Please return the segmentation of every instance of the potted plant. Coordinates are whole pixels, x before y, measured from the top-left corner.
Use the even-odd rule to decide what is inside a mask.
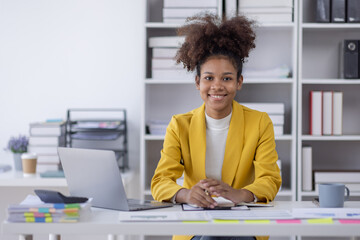
[[[22,165],[21,154],[27,152],[27,148],[29,141],[28,137],[20,135],[17,137],[11,137],[8,143],[6,150],[10,151],[13,153],[14,161],[14,167],[16,171],[22,171]]]

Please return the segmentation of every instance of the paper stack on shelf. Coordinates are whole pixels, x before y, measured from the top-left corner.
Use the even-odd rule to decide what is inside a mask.
[[[314,172],[314,176],[315,190],[318,190],[318,184],[321,183],[342,183],[346,185],[346,187],[348,187],[350,191],[350,195],[355,192],[360,192],[360,170],[347,170],[349,171],[343,170],[315,170]]]
[[[269,116],[272,122],[273,122],[274,130],[275,135],[283,135],[284,133],[285,104],[283,103],[266,103],[268,102],[260,103],[247,103],[249,102],[243,103],[244,102],[240,103],[240,104],[251,109],[253,109],[262,112],[266,112]]]
[[[150,120],[147,125],[149,130],[149,133],[152,135],[165,135],[167,127],[169,123],[169,121],[159,120]]]
[[[218,14],[218,0],[164,0],[163,17],[163,23],[178,23],[183,24],[187,18],[195,15],[201,12],[205,12],[214,14]]]
[[[182,37],[172,36],[164,36],[162,37],[153,37],[149,38],[149,47],[152,48],[152,62],[151,60],[152,79],[194,79],[193,74],[188,72],[184,69],[182,64],[176,64],[175,57],[178,50],[186,38]]]
[[[40,173],[48,171],[60,170],[59,169],[60,160],[57,153],[57,146],[65,146],[66,142],[65,131],[65,121],[59,121],[57,122],[42,122],[30,123],[30,127],[29,131],[30,135],[29,139],[28,152],[36,153],[38,157],[37,162],[37,167],[36,171]]]
[[[239,0],[238,12],[247,16],[248,17],[257,21],[260,23],[288,23],[293,22],[293,0],[275,0],[271,1],[265,0]]]
[[[289,67],[284,65],[285,66],[280,66],[275,68],[269,69],[250,69],[245,67],[243,71],[243,74],[244,78],[287,78],[290,76],[291,72]]]
[[[343,98],[343,92],[327,91],[310,91],[310,135],[314,135],[318,136],[325,135],[340,135],[342,134]]]
[[[28,195],[20,204],[13,204],[8,207],[7,212],[8,216],[7,221],[12,222],[21,222],[30,223],[39,222],[43,223],[60,222],[64,222],[68,223],[77,222],[81,219],[84,219],[88,217],[91,210],[91,199],[85,203],[77,204],[79,203],[71,204],[51,204],[42,202],[37,196],[32,195]]]

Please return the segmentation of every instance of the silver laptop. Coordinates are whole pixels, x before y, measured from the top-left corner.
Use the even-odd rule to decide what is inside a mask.
[[[121,174],[113,151],[101,150],[96,150],[73,148],[68,148],[58,147],[58,152],[68,186],[69,191],[71,196],[75,196],[93,198],[92,206],[97,207],[125,211],[132,211],[168,207],[172,206],[173,204],[154,201],[142,201],[134,199],[127,199],[122,180]]]

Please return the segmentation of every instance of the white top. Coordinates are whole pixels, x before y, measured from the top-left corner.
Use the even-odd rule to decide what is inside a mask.
[[[220,119],[216,119],[209,117],[205,112],[206,126],[206,156],[205,167],[206,177],[214,179],[221,180],[221,174],[225,151],[226,141],[230,123],[232,112],[224,118]]]

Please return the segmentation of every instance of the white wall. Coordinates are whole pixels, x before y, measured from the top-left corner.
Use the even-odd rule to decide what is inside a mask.
[[[129,141],[129,152],[130,164],[133,169],[138,168],[139,158],[139,139],[141,95],[144,58],[143,42],[144,36],[143,24],[144,20],[144,7],[141,1],[107,0],[0,0],[0,159],[0,163],[12,163],[12,155],[3,150],[10,136],[16,136],[20,134],[28,134],[29,122],[42,121],[49,118],[66,118],[66,109],[71,108],[104,107],[123,108],[128,109]]]

